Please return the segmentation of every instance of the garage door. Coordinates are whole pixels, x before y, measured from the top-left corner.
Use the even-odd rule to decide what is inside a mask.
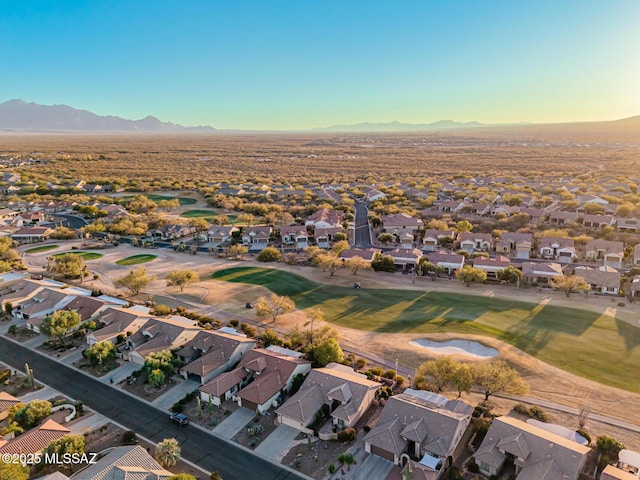
[[[379,447],[372,445],[371,448],[371,453],[375,454],[379,456],[392,462],[394,462],[394,456],[392,452],[389,452]]]
[[[241,399],[241,406],[251,410],[253,411],[257,411],[257,409],[258,405],[256,403],[249,401],[245,399]]]

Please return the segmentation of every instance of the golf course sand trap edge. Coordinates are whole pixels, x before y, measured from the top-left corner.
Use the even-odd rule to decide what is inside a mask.
[[[476,359],[485,359],[494,357],[500,354],[497,349],[485,346],[477,342],[468,340],[459,340],[435,341],[424,339],[419,339],[408,342],[412,345],[424,348],[435,354],[444,355],[449,355],[456,354],[465,356]]]

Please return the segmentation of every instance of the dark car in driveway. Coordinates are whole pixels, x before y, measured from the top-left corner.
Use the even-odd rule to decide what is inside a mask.
[[[181,413],[173,413],[169,416],[171,421],[180,425],[186,425],[190,422],[187,416]]]

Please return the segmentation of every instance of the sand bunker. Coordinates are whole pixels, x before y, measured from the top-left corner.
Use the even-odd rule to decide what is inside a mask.
[[[408,342],[412,345],[424,348],[436,354],[458,354],[477,359],[484,359],[494,357],[499,355],[499,350],[485,346],[477,342],[466,340],[452,340],[439,342],[425,339],[419,339]]]

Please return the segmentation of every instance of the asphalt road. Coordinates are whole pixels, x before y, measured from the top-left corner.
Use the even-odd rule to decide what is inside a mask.
[[[79,229],[89,224],[83,217],[77,215],[67,214],[54,214],[54,220],[57,225],[59,225],[61,221],[64,226],[74,229]]]
[[[371,234],[368,219],[368,210],[366,204],[357,200],[355,202],[355,230],[353,247],[365,249],[375,247],[371,242]]]
[[[0,359],[12,367],[22,370],[27,362],[34,371],[36,379],[73,398],[82,401],[85,405],[131,430],[157,443],[165,438],[176,438],[181,445],[183,457],[208,471],[218,471],[223,478],[249,480],[255,479],[294,480],[307,478],[257,456],[242,448],[190,425],[182,427],[169,422],[168,413],[161,410],[38,353],[16,344],[0,336]]]

